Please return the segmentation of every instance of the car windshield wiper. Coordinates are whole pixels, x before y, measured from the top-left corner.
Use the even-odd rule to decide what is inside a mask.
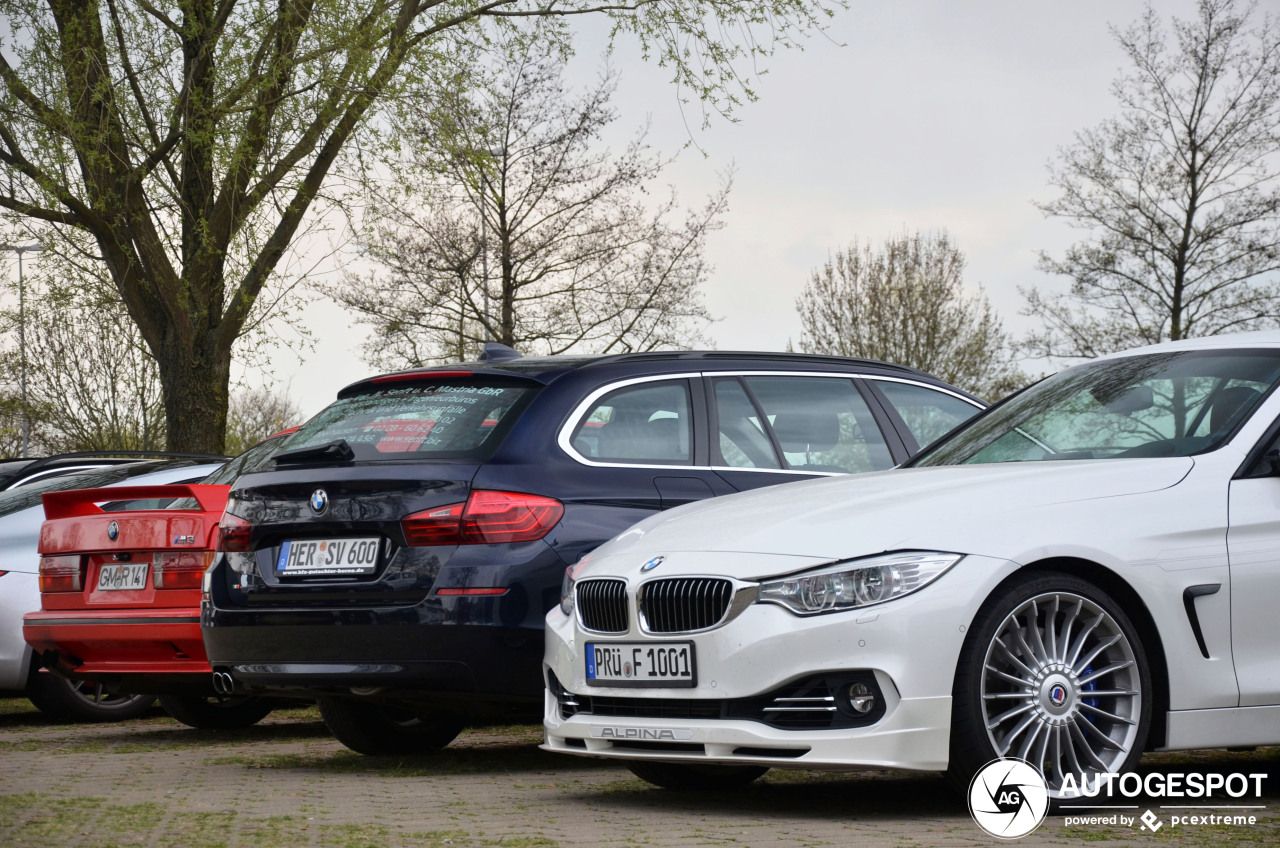
[[[281,452],[275,455],[274,460],[277,466],[318,462],[323,463],[340,463],[352,461],[355,455],[352,449],[345,439],[339,439],[322,445],[312,446]]]

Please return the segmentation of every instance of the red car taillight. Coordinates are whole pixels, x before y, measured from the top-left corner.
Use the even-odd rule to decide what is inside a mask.
[[[203,573],[212,564],[215,554],[208,551],[182,551],[180,552],[157,552],[153,558],[153,584],[156,589],[200,589]]]
[[[220,521],[217,548],[218,552],[247,552],[251,550],[250,536],[253,524],[247,520],[229,512],[224,512]]]
[[[56,556],[42,557],[39,566],[39,587],[41,592],[79,592],[82,588],[81,555]]]
[[[554,499],[536,495],[494,491],[474,491],[465,503],[437,507],[405,517],[401,522],[409,545],[486,544],[532,541],[543,538],[563,516],[563,505]]]

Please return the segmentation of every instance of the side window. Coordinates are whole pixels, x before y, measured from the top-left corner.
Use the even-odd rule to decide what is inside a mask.
[[[718,378],[713,382],[717,416],[717,440],[713,446],[718,449],[720,455],[717,464],[735,468],[762,468],[779,469],[781,465],[768,436],[764,430],[757,410],[736,378]]]
[[[573,447],[585,457],[604,462],[635,463],[688,464],[692,460],[691,405],[688,385],[684,380],[638,384],[618,389],[601,398],[578,423],[571,438]]]
[[[957,426],[980,412],[980,408],[949,394],[918,385],[886,381],[877,381],[876,385],[904,422],[919,448],[923,448],[949,432]]]
[[[746,383],[762,408],[783,452],[787,468],[800,471],[843,472],[855,473],[892,468],[895,463],[871,412],[850,379],[841,378],[769,376],[746,378]]]

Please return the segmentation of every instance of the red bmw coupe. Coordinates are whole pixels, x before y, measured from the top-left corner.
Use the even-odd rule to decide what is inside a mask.
[[[25,615],[23,633],[46,667],[63,676],[133,693],[155,693],[168,713],[180,722],[201,729],[248,727],[265,717],[278,702],[268,698],[217,693],[202,641],[199,617],[201,578],[214,556],[219,524],[232,483],[243,472],[257,467],[275,451],[294,427],[260,443],[198,484],[131,486],[51,492],[43,496],[46,518],[39,538],[41,610]]]

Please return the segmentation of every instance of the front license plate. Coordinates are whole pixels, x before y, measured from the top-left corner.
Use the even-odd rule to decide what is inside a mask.
[[[346,538],[342,539],[307,540],[294,540],[283,542],[276,567],[277,574],[284,576],[353,576],[373,574],[376,569],[379,548],[381,543],[380,538]]]
[[[99,571],[97,586],[97,591],[137,590],[146,588],[149,563],[140,563],[112,564],[104,564]]]
[[[697,683],[693,642],[676,643],[587,643],[585,647],[586,669],[586,681],[590,685],[625,687],[692,687]]]

